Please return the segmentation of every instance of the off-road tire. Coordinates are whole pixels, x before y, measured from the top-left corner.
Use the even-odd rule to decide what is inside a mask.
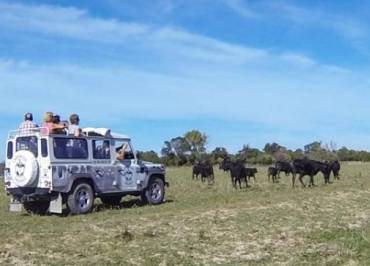
[[[94,204],[94,193],[92,188],[90,184],[83,182],[76,184],[68,195],[67,200],[67,206],[70,214],[74,215],[77,214],[86,214],[92,211]]]
[[[141,197],[143,202],[150,205],[157,205],[163,203],[165,194],[164,181],[160,178],[155,178],[151,179],[147,187],[144,191]]]
[[[50,202],[48,201],[32,201],[28,202],[24,202],[23,205],[24,208],[29,214],[44,215],[48,212],[50,204]]]

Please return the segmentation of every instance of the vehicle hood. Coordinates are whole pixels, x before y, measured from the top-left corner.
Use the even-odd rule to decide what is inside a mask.
[[[164,170],[164,168],[165,168],[163,164],[156,164],[151,162],[145,161],[141,161],[141,164],[145,166],[145,167],[152,168],[156,168]]]

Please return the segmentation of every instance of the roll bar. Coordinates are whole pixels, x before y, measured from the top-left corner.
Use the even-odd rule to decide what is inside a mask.
[[[23,136],[21,137],[28,136],[36,136],[34,135],[41,136],[48,136],[49,134],[49,129],[45,127],[38,127],[34,128],[25,128],[9,131],[8,136],[8,140],[10,140],[14,139],[19,136]]]

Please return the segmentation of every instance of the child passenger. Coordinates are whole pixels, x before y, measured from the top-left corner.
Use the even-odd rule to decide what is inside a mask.
[[[72,114],[70,117],[70,123],[68,127],[68,134],[77,137],[81,136],[81,130],[79,126],[79,124],[80,120],[78,115],[76,114]]]

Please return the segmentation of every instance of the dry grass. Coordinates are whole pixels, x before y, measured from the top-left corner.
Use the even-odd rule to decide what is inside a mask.
[[[62,217],[54,215],[42,217],[8,213],[8,198],[2,190],[0,194],[0,265],[262,265],[370,265],[370,224],[370,164],[352,165],[344,164],[342,174],[342,179],[329,186],[324,186],[322,177],[318,176],[315,181],[320,185],[314,189],[290,188],[290,177],[282,177],[281,182],[273,185],[267,182],[266,168],[260,168],[256,183],[251,181],[252,188],[237,191],[232,188],[229,176],[216,170],[216,184],[212,186],[191,180],[191,168],[168,168],[168,178],[171,185],[167,192],[167,203],[156,207],[147,206],[141,207],[127,198],[121,209],[106,209],[99,204],[96,211],[86,216]]]

